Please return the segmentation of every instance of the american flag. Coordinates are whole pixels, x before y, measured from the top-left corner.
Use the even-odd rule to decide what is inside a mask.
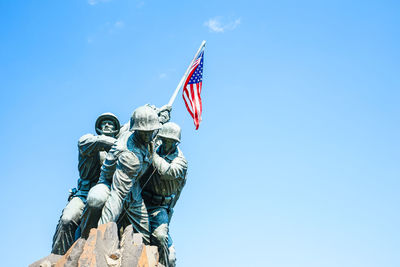
[[[202,105],[201,96],[203,69],[203,64],[204,48],[203,50],[194,61],[190,68],[189,74],[186,79],[184,83],[182,95],[187,109],[194,121],[195,126],[197,130],[201,121]]]

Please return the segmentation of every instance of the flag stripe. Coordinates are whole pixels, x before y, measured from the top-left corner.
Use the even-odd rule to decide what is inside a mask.
[[[193,104],[191,99],[189,95],[189,92],[185,87],[184,92],[184,96],[183,94],[185,102],[190,103],[190,107],[192,107],[193,107]],[[193,113],[192,110],[192,108],[190,110],[191,113]]]
[[[186,90],[186,87],[183,92],[184,93],[183,96],[185,103],[186,106],[188,110],[192,117],[194,117],[193,110],[192,112],[192,107],[193,105],[189,95],[188,90]]]
[[[186,78],[184,83],[182,95],[187,109],[192,118],[193,118],[196,129],[197,130],[202,119],[201,117],[202,111],[202,102],[201,98],[202,82],[203,67],[203,63],[204,49],[200,54],[198,58],[195,60],[190,68],[189,74]]]

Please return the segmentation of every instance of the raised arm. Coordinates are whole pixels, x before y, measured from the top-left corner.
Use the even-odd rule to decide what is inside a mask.
[[[184,179],[186,175],[187,169],[187,162],[182,153],[179,150],[178,156],[171,161],[171,163],[168,162],[168,161],[161,157],[156,153],[154,153],[153,164],[154,166],[157,170],[160,175],[161,179],[169,180],[180,179]]]
[[[103,135],[96,136],[92,134],[86,134],[79,139],[78,144],[79,151],[81,155],[85,156],[89,156],[100,151],[109,151],[115,142],[116,140],[115,138]]]

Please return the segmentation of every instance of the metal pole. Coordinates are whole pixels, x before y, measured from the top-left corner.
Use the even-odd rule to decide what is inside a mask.
[[[171,107],[174,102],[177,95],[177,94],[182,86],[186,78],[189,73],[190,68],[197,57],[202,49],[205,45],[206,41],[205,40],[201,43],[200,47],[194,57],[186,71],[175,90],[168,103],[169,107],[170,105]]]

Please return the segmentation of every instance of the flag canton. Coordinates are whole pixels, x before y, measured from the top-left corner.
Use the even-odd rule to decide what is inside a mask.
[[[203,58],[202,56],[200,62],[190,79],[188,83],[189,84],[196,84],[202,82],[203,68]]]

